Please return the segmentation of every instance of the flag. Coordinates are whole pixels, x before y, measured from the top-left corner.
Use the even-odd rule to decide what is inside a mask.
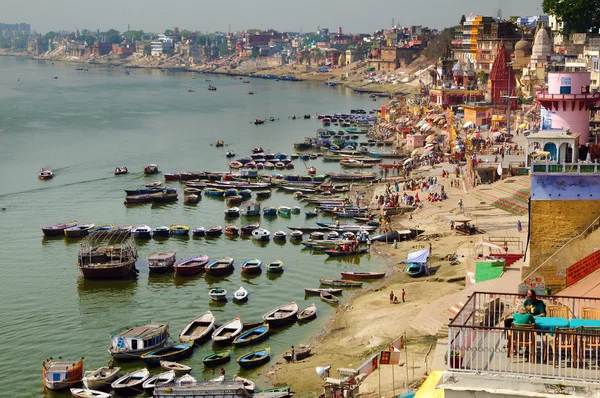
[[[404,335],[403,335],[399,337],[394,341],[390,344],[390,350],[392,351],[397,350],[395,351],[399,351],[405,348],[405,339]]]
[[[390,365],[399,364],[400,356],[400,352],[398,351],[381,351],[380,356],[380,365]]]
[[[501,162],[500,164],[499,162],[497,170],[497,174],[500,176],[502,176],[503,171],[502,166]]]
[[[358,375],[359,374],[364,374],[368,375],[372,373],[378,366],[378,360],[379,354],[374,354],[373,356],[366,361],[359,367],[356,370]]]

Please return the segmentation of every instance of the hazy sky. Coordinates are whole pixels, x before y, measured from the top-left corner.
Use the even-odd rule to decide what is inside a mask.
[[[0,22],[8,23],[23,22],[30,23],[34,30],[43,33],[53,30],[98,29],[102,31],[113,28],[124,32],[130,24],[131,29],[158,32],[177,26],[181,29],[204,31],[227,31],[230,23],[232,30],[271,28],[286,31],[316,31],[317,27],[328,27],[331,31],[342,25],[343,32],[366,33],[391,26],[393,17],[398,25],[422,25],[437,28],[441,28],[458,23],[462,14],[473,14],[496,16],[500,7],[503,17],[514,15],[526,16],[542,14],[541,0],[335,0],[176,0],[5,0],[0,17]]]

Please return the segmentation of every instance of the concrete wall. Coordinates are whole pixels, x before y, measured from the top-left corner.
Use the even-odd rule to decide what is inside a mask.
[[[571,86],[571,94],[581,94],[581,88],[590,85],[591,78],[589,72],[550,72],[548,75],[548,94],[560,94],[560,86]]]

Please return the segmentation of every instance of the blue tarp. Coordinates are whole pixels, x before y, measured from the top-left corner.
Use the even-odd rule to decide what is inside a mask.
[[[429,249],[426,249],[414,252],[408,254],[407,259],[402,262],[406,263],[427,263],[428,257],[430,253]]]

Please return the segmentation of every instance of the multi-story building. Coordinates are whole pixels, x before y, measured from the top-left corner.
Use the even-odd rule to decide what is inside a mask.
[[[157,39],[151,42],[151,56],[160,56],[165,53],[174,50],[174,42],[173,38],[165,36],[164,34],[159,34]]]
[[[462,25],[455,32],[452,42],[452,49],[454,54],[454,58],[462,60],[468,60],[471,62],[475,61],[477,56],[477,45],[479,36],[491,32],[491,24],[495,21],[493,17],[475,16],[471,14]]]

